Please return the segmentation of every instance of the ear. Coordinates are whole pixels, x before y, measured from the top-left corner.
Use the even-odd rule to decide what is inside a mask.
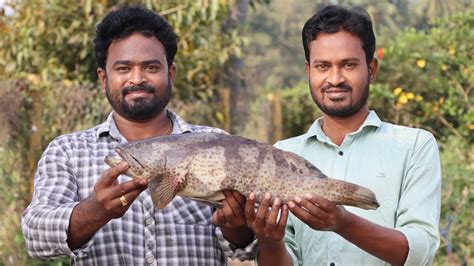
[[[376,73],[378,69],[378,60],[375,58],[373,58],[373,59],[369,65],[369,79],[370,83],[374,82],[375,81]]]
[[[175,63],[171,63],[173,64],[170,67],[169,65],[168,75],[170,80],[174,83],[176,74],[176,67]]]
[[[102,91],[105,95],[106,90],[107,78],[106,71],[103,69],[99,67],[98,69],[97,67],[97,74],[101,85]]]

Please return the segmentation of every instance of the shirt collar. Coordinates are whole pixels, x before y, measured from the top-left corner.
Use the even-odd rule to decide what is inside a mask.
[[[97,130],[96,137],[98,138],[104,134],[106,134],[117,140],[124,138],[119,131],[117,127],[113,118],[113,110],[108,116],[105,122],[99,125]],[[166,111],[169,118],[173,120],[174,126],[173,132],[180,133],[194,132],[196,128],[193,128],[191,124],[186,123],[180,116],[171,110],[167,109]]]
[[[330,142],[329,137],[324,133],[322,129],[323,117],[320,117],[314,122],[305,135],[305,139],[315,138],[320,141],[325,141]],[[358,130],[349,134],[350,135],[355,135],[360,133],[364,129],[369,127],[373,127],[377,128],[381,126],[382,121],[380,119],[377,115],[375,111],[371,110],[361,126],[360,126]]]

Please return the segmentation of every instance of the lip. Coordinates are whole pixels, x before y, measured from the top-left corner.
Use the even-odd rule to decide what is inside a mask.
[[[331,89],[324,92],[329,98],[334,99],[342,98],[349,94],[349,91],[345,90],[335,89]]]
[[[143,90],[138,90],[140,91],[135,91],[129,92],[125,94],[125,97],[129,96],[134,97],[144,97],[149,95],[152,94],[151,92]]]

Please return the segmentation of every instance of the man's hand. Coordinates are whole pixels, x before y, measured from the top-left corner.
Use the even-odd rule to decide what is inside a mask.
[[[289,212],[287,206],[281,204],[281,200],[277,197],[272,204],[271,199],[272,198],[270,193],[266,193],[257,211],[255,212],[256,195],[252,192],[246,202],[245,211],[248,226],[253,230],[258,240],[259,251],[257,260],[259,265],[292,265],[291,259],[285,248],[285,244],[283,240],[285,233],[285,228]]]
[[[221,228],[224,237],[236,247],[244,247],[251,243],[254,239],[254,233],[247,227],[244,210],[246,198],[236,191],[223,191],[225,196],[222,208],[215,211],[212,218],[213,223]]]
[[[250,194],[245,206],[245,213],[248,226],[252,229],[256,236],[260,245],[269,242],[281,241],[283,239],[285,232],[285,228],[288,216],[288,209],[286,205],[281,205],[281,200],[277,197],[271,205],[271,193],[266,193],[256,213],[255,209],[256,195],[252,192]],[[279,215],[280,209],[281,211],[280,217]]]
[[[239,228],[246,225],[245,217],[244,215],[245,197],[236,191],[228,191],[224,190],[223,192],[225,196],[223,203],[223,207],[215,211],[213,215],[213,222],[214,224],[223,228],[232,229]]]
[[[322,197],[308,194],[305,198],[295,197],[294,200],[288,203],[291,212],[303,222],[315,230],[330,231],[336,231],[344,226],[348,213],[343,206],[339,206],[328,200]]]
[[[133,201],[138,197],[141,192],[147,188],[147,181],[142,179],[131,180],[120,184],[117,183],[117,178],[127,170],[129,166],[125,161],[120,164],[105,171],[97,182],[94,187],[94,193],[89,199],[94,203],[97,211],[102,214],[104,218],[112,219],[121,217],[128,209]]]
[[[117,178],[129,168],[128,164],[124,162],[103,172],[101,177],[94,186],[94,193],[88,198],[82,201],[74,207],[71,216],[68,232],[68,237],[67,242],[71,250],[77,249],[85,243],[104,225],[112,219],[121,217],[127,211],[131,204],[138,196],[141,192],[147,188],[147,181],[139,179],[135,180],[131,180],[120,184],[117,183]]]

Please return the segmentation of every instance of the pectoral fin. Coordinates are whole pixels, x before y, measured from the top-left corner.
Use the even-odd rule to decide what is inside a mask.
[[[148,185],[153,202],[156,208],[164,209],[172,200],[175,196],[177,192],[176,187],[177,187],[172,177],[161,177],[159,178],[152,178]]]

